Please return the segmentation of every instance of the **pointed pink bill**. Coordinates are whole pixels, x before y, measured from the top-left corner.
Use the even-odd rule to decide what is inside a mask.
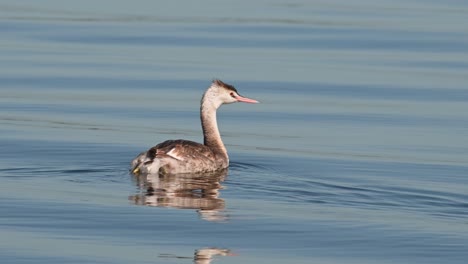
[[[260,103],[256,100],[252,99],[240,96],[241,95],[237,95],[234,97],[238,102],[253,103]]]

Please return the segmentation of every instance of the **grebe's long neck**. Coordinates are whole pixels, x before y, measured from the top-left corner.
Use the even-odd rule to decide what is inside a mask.
[[[216,154],[220,154],[228,161],[228,156],[227,151],[222,141],[218,127],[217,122],[216,112],[220,105],[218,105],[212,101],[212,95],[209,95],[208,92],[203,96],[201,103],[200,111],[201,121],[204,138],[204,144],[213,150]]]

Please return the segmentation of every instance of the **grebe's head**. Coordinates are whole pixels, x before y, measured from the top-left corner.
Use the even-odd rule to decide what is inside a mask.
[[[241,96],[233,86],[225,83],[220,80],[215,79],[204,95],[202,101],[203,102],[207,103],[208,100],[210,102],[217,108],[223,104],[228,104],[237,102],[252,103],[258,103],[258,101],[256,100]]]

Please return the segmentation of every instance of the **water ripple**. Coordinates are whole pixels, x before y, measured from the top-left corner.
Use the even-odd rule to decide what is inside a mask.
[[[234,188],[241,193],[241,197],[260,199],[264,197],[275,197],[276,200],[292,204],[326,204],[330,206],[340,207],[357,208],[368,210],[392,210],[396,212],[412,212],[418,214],[432,215],[440,217],[462,219],[468,216],[468,195],[450,190],[436,190],[429,185],[403,187],[396,183],[389,185],[383,184],[379,185],[373,184],[361,175],[350,181],[345,177],[351,171],[345,170],[332,178],[322,175],[309,174],[303,175],[299,172],[290,171],[286,172],[273,164],[267,165],[263,161],[253,162],[237,162],[232,163],[231,175],[228,182],[230,188]],[[257,177],[248,177],[253,174]],[[439,183],[439,188],[444,186]],[[425,165],[414,165],[420,167]]]

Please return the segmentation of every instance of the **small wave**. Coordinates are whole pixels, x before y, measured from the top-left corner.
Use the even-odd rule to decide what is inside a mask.
[[[230,165],[230,169],[234,170],[245,171],[255,171],[264,170],[268,170],[268,167],[261,165],[253,163],[243,162],[231,162]]]
[[[292,204],[313,204],[317,206],[324,204],[332,206],[378,211],[411,212],[418,214],[449,218],[458,218],[468,216],[468,195],[450,189],[450,185],[434,187],[430,185],[424,186],[418,185],[413,187],[400,185],[403,184],[397,180],[391,184],[379,184],[374,180],[370,182],[364,177],[347,178],[346,171],[341,172],[344,176],[336,175],[325,175],[320,172],[297,170],[286,171],[278,165],[265,166],[265,162],[232,162],[230,171],[231,175],[227,184],[228,189],[236,192],[236,196],[244,198],[260,200],[269,200],[272,196],[276,200]]]
[[[128,180],[128,169],[119,167],[83,168],[43,167],[27,167],[20,167],[4,168],[0,169],[0,178],[28,179],[31,178],[52,178],[66,181],[79,183],[92,182],[124,182]]]

